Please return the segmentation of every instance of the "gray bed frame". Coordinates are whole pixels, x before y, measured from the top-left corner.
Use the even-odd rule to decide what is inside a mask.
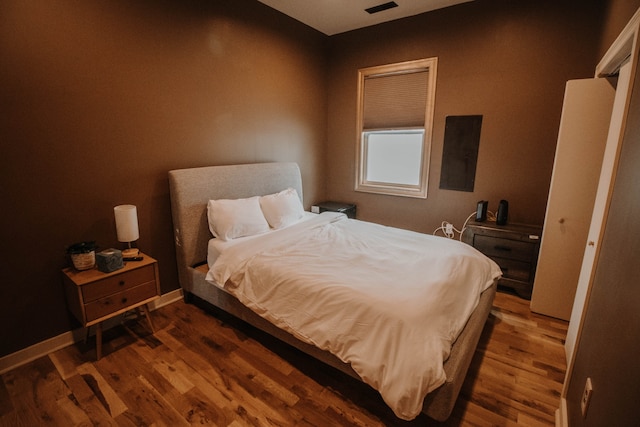
[[[190,295],[195,295],[216,307],[248,323],[319,360],[359,380],[359,376],[346,364],[330,353],[301,341],[262,318],[240,303],[235,297],[205,281],[208,242],[211,237],[207,221],[207,202],[212,199],[232,199],[271,194],[290,187],[295,188],[302,199],[302,182],[299,168],[296,163],[258,163],[253,164],[201,167],[197,168],[173,170],[169,172],[170,193],[179,281],[187,301]],[[425,397],[423,412],[434,420],[443,421],[450,416],[465,378],[484,326],[491,309],[496,290],[495,283],[482,294],[480,302],[453,346],[450,356],[444,365],[447,378],[445,383]]]

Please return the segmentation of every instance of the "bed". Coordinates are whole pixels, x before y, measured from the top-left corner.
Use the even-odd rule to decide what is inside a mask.
[[[304,213],[304,218],[282,228],[239,239],[228,249],[216,249],[212,245],[234,240],[226,239],[212,226],[208,212],[214,209],[211,201],[263,199],[286,192],[296,194],[302,207],[302,181],[297,163],[258,163],[173,170],[169,172],[171,204],[179,281],[187,301],[193,295],[337,369],[378,389],[385,401],[400,419],[411,420],[420,412],[441,422],[450,416],[466,375],[492,304],[500,271],[493,262],[469,246],[440,237],[429,236],[346,218],[344,214],[328,213],[320,215]],[[384,368],[370,366],[377,357],[357,355],[353,347],[364,346],[365,335],[353,339],[351,330],[335,332],[337,344],[333,343],[330,331],[338,327],[355,325],[360,328],[353,334],[364,334],[370,329],[375,330],[376,338],[390,336],[390,343],[372,342],[384,353],[391,353],[394,358],[399,351],[387,351],[383,349],[403,349],[399,341],[402,335],[378,330],[379,324],[386,325],[389,321],[370,320],[350,319],[346,321],[335,321],[336,314],[325,315],[309,311],[300,324],[293,324],[306,310],[327,309],[337,297],[331,294],[312,307],[298,307],[306,300],[318,300],[298,296],[295,304],[286,304],[284,315],[278,312],[283,307],[266,308],[267,294],[271,300],[276,289],[292,286],[285,294],[290,295],[305,287],[306,281],[293,282],[288,277],[297,270],[292,262],[300,256],[298,252],[289,252],[293,246],[308,246],[314,241],[327,235],[350,235],[352,229],[363,228],[359,233],[387,239],[387,233],[400,233],[401,242],[415,235],[418,239],[435,241],[471,259],[484,269],[479,274],[461,261],[451,262],[443,256],[433,263],[451,264],[465,281],[480,283],[464,291],[465,303],[436,302],[435,306],[461,312],[463,320],[416,322],[412,323],[441,324],[447,327],[446,333],[436,331],[438,346],[442,341],[445,347],[436,349],[442,359],[440,367],[425,363],[425,379],[409,391],[400,390],[405,382],[394,378],[385,361],[379,362]],[[338,291],[353,287],[355,282],[369,282],[369,278],[359,280],[367,271],[346,274],[347,280]],[[318,275],[324,275],[325,268],[316,268],[302,277],[315,284]],[[398,369],[410,372],[422,369],[422,363],[410,365],[403,361]],[[383,298],[394,300],[394,292],[388,292],[389,284],[382,284]],[[332,325],[319,337],[311,335],[326,324]],[[283,271],[276,269],[276,259],[288,262]],[[440,281],[440,290],[458,287]],[[440,377],[429,383],[432,370],[437,370]],[[268,286],[282,276],[283,285]],[[363,246],[376,246],[376,240],[371,238]],[[445,250],[435,249],[433,253],[437,257]],[[266,257],[267,263],[258,264],[257,259]],[[313,262],[300,262],[305,265],[317,265],[315,257]],[[276,301],[282,302],[287,298],[277,295]],[[375,259],[365,268],[375,268]],[[316,286],[314,295],[323,295]],[[292,310],[298,310],[291,318],[287,317]],[[351,257],[350,252],[344,251],[344,257]],[[415,330],[406,333],[412,338]]]

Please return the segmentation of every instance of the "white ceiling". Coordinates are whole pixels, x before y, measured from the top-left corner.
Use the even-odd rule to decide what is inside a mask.
[[[397,7],[373,14],[366,13],[365,9],[386,3],[390,0],[258,0],[261,2],[327,35],[332,35],[418,14],[473,0],[393,0],[399,5]]]

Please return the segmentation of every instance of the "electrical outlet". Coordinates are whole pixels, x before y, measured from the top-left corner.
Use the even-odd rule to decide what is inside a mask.
[[[315,205],[312,205],[311,208],[311,212],[314,213],[319,214],[320,212],[319,206]]]
[[[592,396],[593,390],[592,382],[590,377],[589,376],[586,380],[585,386],[582,397],[581,402],[581,412],[583,417],[586,417],[587,410]]]
[[[445,229],[446,235],[450,237],[453,236],[453,225],[450,223],[448,223],[445,225]]]

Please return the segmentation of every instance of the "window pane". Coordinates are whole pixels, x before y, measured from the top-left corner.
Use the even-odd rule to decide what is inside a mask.
[[[420,172],[424,131],[402,131],[364,132],[366,156],[366,173],[365,180],[369,182],[378,182],[416,186],[420,184]]]

